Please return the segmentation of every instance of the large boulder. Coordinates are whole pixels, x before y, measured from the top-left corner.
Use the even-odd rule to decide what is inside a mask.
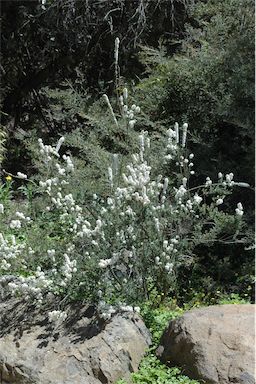
[[[255,305],[248,304],[236,305],[225,305],[213,306],[192,310],[184,314],[181,318],[171,321],[168,328],[163,334],[157,354],[163,362],[172,365],[177,365],[183,367],[185,373],[192,378],[199,379],[208,384],[224,384],[228,383],[251,384],[255,383]]]
[[[115,383],[119,378],[123,377],[129,380],[130,373],[137,370],[140,361],[150,343],[149,333],[140,317],[132,312],[120,312],[115,314],[107,321],[102,319],[94,306],[70,306],[66,308],[67,316],[66,320],[58,325],[49,321],[47,312],[53,308],[38,309],[34,306],[23,301],[11,299],[0,304],[0,384],[14,383],[19,384],[87,384]]]

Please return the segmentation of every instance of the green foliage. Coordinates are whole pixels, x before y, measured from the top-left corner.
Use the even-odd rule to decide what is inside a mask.
[[[1,62],[3,110],[9,115],[7,121],[15,117],[13,130],[20,127],[28,129],[23,123],[24,114],[35,114],[42,119],[40,89],[46,86],[55,87],[65,79],[69,79],[75,88],[90,88],[91,92],[95,94],[95,90],[112,88],[112,74],[110,69],[112,64],[112,51],[113,37],[119,36],[122,40],[124,54],[122,71],[134,78],[140,70],[140,66],[134,56],[137,43],[142,39],[146,41],[157,41],[165,29],[177,32],[182,24],[186,13],[187,0],[169,0],[155,4],[150,0],[146,0],[141,3],[127,3],[122,0],[96,1],[85,1],[75,0],[71,2],[65,0],[47,1],[43,6],[40,1],[22,2],[3,1],[1,12],[1,27],[3,42],[1,52]],[[171,10],[172,17],[168,17]]]
[[[245,304],[249,303],[248,299],[241,298],[238,294],[233,293],[229,295],[224,295],[218,299],[218,304]]]
[[[165,365],[161,364],[159,360],[152,354],[149,354],[143,361],[140,366],[139,372],[132,375],[132,379],[133,383],[138,384],[151,384],[155,383],[162,384],[198,384],[199,382],[195,380],[190,379],[186,376],[182,375],[181,371],[178,367],[171,368],[167,368]]]
[[[149,74],[148,78],[142,80],[137,87],[140,103],[147,115],[158,121],[168,124],[177,121],[186,121],[194,126],[191,131],[193,140],[200,143],[201,148],[200,169],[203,174],[207,172],[211,175],[217,171],[216,166],[221,164],[223,171],[233,170],[239,177],[253,183],[254,178],[250,166],[254,157],[253,141],[254,111],[254,60],[253,56],[254,48],[254,6],[252,1],[248,0],[241,2],[226,0],[221,2],[213,0],[205,2],[197,2],[190,12],[190,17],[196,27],[187,25],[187,37],[183,42],[182,51],[169,58],[164,56],[164,50],[154,51],[143,47],[141,58],[146,67]],[[205,157],[212,161],[205,162]],[[239,157],[239,167],[236,162]]]
[[[150,330],[152,338],[152,342],[154,346],[159,346],[160,339],[164,330],[167,326],[170,320],[172,320],[180,316],[184,313],[183,309],[182,309],[176,305],[175,301],[171,302],[162,304],[156,308],[152,308],[152,302],[147,302],[142,306],[141,313],[146,326]]]

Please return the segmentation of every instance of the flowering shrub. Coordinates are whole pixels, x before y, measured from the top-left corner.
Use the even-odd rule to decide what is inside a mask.
[[[64,137],[60,138],[56,146],[45,145],[41,139],[37,140],[46,178],[37,184],[21,172],[15,176],[34,188],[34,199],[23,203],[18,211],[14,212],[8,201],[2,201],[0,207],[1,227],[0,246],[1,260],[0,264],[1,282],[6,285],[12,294],[22,294],[25,298],[34,297],[40,305],[45,297],[51,293],[75,298],[88,297],[94,300],[99,299],[103,308],[105,300],[115,302],[119,301],[134,304],[148,298],[152,292],[159,292],[166,296],[175,285],[177,271],[185,265],[190,265],[193,261],[193,250],[198,244],[229,240],[235,241],[242,226],[243,207],[239,202],[231,215],[222,210],[224,198],[232,192],[233,185],[248,186],[244,183],[236,183],[232,173],[226,175],[218,174],[218,181],[214,182],[208,177],[204,184],[196,187],[190,187],[190,182],[194,175],[194,154],[189,152],[186,146],[188,126],[185,122],[181,128],[176,122],[174,129],[170,128],[157,146],[163,150],[158,155],[162,170],[168,169],[168,174],[172,174],[171,178],[164,177],[151,163],[151,148],[157,144],[151,141],[148,132],[142,131],[138,136],[138,152],[132,155],[129,163],[125,165],[117,155],[113,155],[112,165],[107,168],[108,182],[106,197],[94,195],[91,202],[77,201],[74,196],[75,184],[73,178],[74,166],[71,156],[61,153]],[[140,108],[135,105],[128,107],[128,92],[125,88],[123,94],[119,96],[121,118],[127,123],[127,129],[133,128],[136,123],[136,115],[140,113]],[[116,125],[119,124],[108,97],[104,96]],[[9,187],[8,181],[2,190]]]

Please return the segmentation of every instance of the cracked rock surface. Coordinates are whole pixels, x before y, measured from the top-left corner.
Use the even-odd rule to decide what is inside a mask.
[[[88,384],[115,383],[118,379],[123,377],[129,380],[130,373],[137,370],[139,364],[150,342],[149,333],[140,317],[136,314],[125,312],[116,314],[108,321],[102,320],[98,315],[97,310],[94,306],[78,305],[69,306],[65,309],[68,315],[66,320],[57,327],[48,321],[48,311],[54,308],[38,309],[28,303],[15,299],[10,299],[0,302],[0,383],[31,384]]]
[[[221,305],[191,310],[178,319],[170,322],[169,326],[163,335],[157,353],[162,361],[171,365],[175,365],[182,366],[186,374],[192,378],[199,379],[208,384],[224,384],[228,383],[245,384],[255,384],[255,305],[251,304],[229,305]]]

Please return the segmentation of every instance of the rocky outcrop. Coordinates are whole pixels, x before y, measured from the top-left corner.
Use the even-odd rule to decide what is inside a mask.
[[[0,383],[31,384],[89,384],[114,383],[121,377],[129,378],[131,372],[136,371],[143,355],[150,342],[149,334],[142,320],[137,314],[129,312],[118,313],[112,316],[111,320],[106,321],[100,318],[95,307],[78,305],[66,307],[67,317],[58,327],[49,321],[47,313],[51,308],[38,309],[34,306],[25,302],[12,299],[0,304]]]
[[[208,384],[224,384],[228,383],[251,384],[255,383],[254,371],[255,369],[255,306],[250,304],[234,305],[223,305],[197,309],[185,313],[181,318],[171,321],[161,340],[160,346],[156,352],[162,361],[171,365],[177,365],[183,367],[186,374],[192,378],[204,380]]]

